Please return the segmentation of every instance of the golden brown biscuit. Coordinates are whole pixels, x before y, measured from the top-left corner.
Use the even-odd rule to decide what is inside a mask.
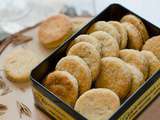
[[[97,31],[90,34],[90,35],[98,39],[99,41],[100,44],[101,42],[101,55],[102,57],[115,56],[119,56],[119,46],[117,42],[112,36],[105,32],[101,31]]]
[[[128,22],[134,25],[135,27],[136,25],[136,27],[140,33],[142,37],[143,43],[149,38],[149,36],[146,28],[142,21],[137,17],[133,15],[129,14],[130,15],[125,15],[121,20],[121,22]]]
[[[69,48],[75,44],[79,42],[87,42],[91,44],[96,47],[96,48],[101,55],[101,45],[99,41],[94,37],[90,35],[85,34],[81,34],[83,35],[78,35],[80,36],[76,37],[74,41],[72,41],[69,47]]]
[[[122,49],[126,48],[127,44],[128,37],[127,36],[127,32],[123,25],[119,22],[117,21],[110,21],[107,23],[111,24],[116,28],[120,35],[120,45],[119,43],[120,49]]]
[[[134,93],[144,82],[144,78],[142,77],[144,77],[142,72],[135,66],[130,64],[127,64],[130,70],[132,75],[131,86],[130,93],[129,91],[128,97]]]
[[[160,35],[156,36],[155,36],[146,41],[146,42],[143,47],[143,50],[147,50],[152,52],[155,54],[153,55],[157,55],[156,56],[160,61]]]
[[[149,77],[153,75],[154,73],[160,69],[160,62],[156,56],[150,51],[144,50],[141,51],[141,52],[148,61],[149,65]]]
[[[130,72],[128,67],[126,63],[120,59],[115,57],[103,57],[101,61],[101,70],[99,75],[96,81],[95,87],[96,86],[98,88],[107,88],[113,90],[122,100],[127,95],[130,89],[131,85],[131,72]]]
[[[79,86],[79,93],[80,95],[91,88],[92,79],[91,76],[91,72],[88,66],[81,58],[77,56],[71,56],[73,55],[64,57],[61,59],[60,60],[57,64],[56,66],[56,70],[65,71],[69,72],[71,74],[77,79]]]
[[[99,21],[95,23],[89,28],[88,33],[91,33],[97,31],[103,31],[108,33],[117,40],[118,44],[120,43],[120,35],[116,28],[112,25],[104,21]]]
[[[74,109],[82,115],[89,120],[105,120],[109,119],[114,112],[118,109],[120,105],[120,101],[118,96],[112,91],[108,89],[103,88],[99,88],[97,89],[92,89],[88,91],[81,95],[77,101],[76,102]]]
[[[48,90],[52,92],[61,99],[68,104],[72,106],[74,106],[75,103],[77,99],[78,93],[78,83],[75,77],[73,76],[69,73],[65,71],[55,71],[49,74],[44,82],[45,88],[46,86]]]
[[[93,45],[89,43],[85,42],[80,42],[72,46],[68,52],[68,55],[76,55],[80,57],[86,62],[89,67],[91,71],[92,78],[93,82],[97,77],[99,73],[100,63],[100,55],[99,53]]]
[[[122,49],[124,50],[120,50],[120,58],[126,62],[136,66],[136,67],[140,69],[140,70],[143,74],[144,76],[144,80],[146,80],[148,76],[148,62],[145,58],[138,50],[128,49]]]
[[[76,32],[82,28],[91,18],[89,17],[74,17],[72,18],[71,19],[71,20],[73,24],[73,31]]]
[[[31,80],[29,78],[31,70],[38,64],[39,60],[37,56],[31,51],[21,48],[17,48],[15,49],[9,54],[5,60],[4,66],[4,70],[6,74],[6,75],[9,79],[10,80],[16,82],[23,82]]]
[[[53,16],[44,21],[39,27],[38,34],[39,40],[45,47],[50,48],[54,48],[58,46],[59,45],[64,42],[64,40],[68,38],[72,33],[72,23],[68,17],[64,15],[55,15],[57,16]]]
[[[122,23],[122,24],[125,28],[127,30],[128,38],[128,42],[127,47],[132,49],[141,50],[141,49],[143,45],[143,41],[140,33],[136,27],[130,23],[124,22],[126,23]]]

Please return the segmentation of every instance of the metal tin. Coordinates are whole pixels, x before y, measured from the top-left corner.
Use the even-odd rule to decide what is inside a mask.
[[[106,21],[113,20],[117,20],[119,21],[124,15],[129,14],[133,14],[139,17],[144,23],[149,33],[150,37],[160,34],[160,28],[156,27],[156,26],[137,15],[124,7],[118,4],[112,4],[105,9],[99,14],[95,17],[79,31],[76,33],[65,42],[59,47],[53,51],[54,52],[43,61],[34,69],[33,69],[31,73],[31,77],[33,88],[33,92],[35,100],[35,105],[43,111],[53,118],[57,120],[86,120],[86,119],[72,108],[66,104],[52,93],[47,90],[42,84],[42,81],[46,76],[48,74],[52,71],[54,71],[56,64],[60,59],[66,55],[66,51],[68,46],[72,40],[73,40],[79,35],[85,33],[91,25],[97,21],[102,20]],[[142,85],[132,96],[128,98],[112,116],[110,120],[120,119],[121,120],[129,120],[133,119],[139,115],[153,100],[155,98],[160,95],[160,70],[159,70]]]

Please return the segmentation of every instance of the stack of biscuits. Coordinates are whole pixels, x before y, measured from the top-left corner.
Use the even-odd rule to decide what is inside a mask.
[[[69,46],[67,52],[67,56],[60,59],[56,66],[54,71],[49,74],[43,82],[44,86],[45,86],[58,97],[66,103],[72,107],[78,112],[85,117],[90,120],[105,120],[109,118],[119,107],[122,102],[130,96],[151,76],[160,69],[160,36],[155,36],[150,39],[146,28],[142,21],[136,16],[129,14],[121,18],[120,22],[116,21],[98,21],[93,24],[88,30],[86,34],[79,35]]]

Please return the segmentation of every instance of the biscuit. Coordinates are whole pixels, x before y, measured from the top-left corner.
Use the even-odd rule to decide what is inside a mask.
[[[72,23],[68,17],[64,15],[55,15],[57,16],[53,16],[49,18],[43,22],[42,23],[39,27],[38,32],[39,41],[46,47],[49,48],[54,48],[61,44],[62,43],[72,34],[72,27],[73,29]]]
[[[107,23],[111,24],[116,28],[120,35],[120,45],[119,43],[120,49],[122,49],[126,48],[127,44],[128,37],[127,36],[127,32],[123,25],[119,22],[117,21],[110,21]]]
[[[96,81],[96,85],[95,83],[96,88],[107,88],[113,90],[122,100],[127,95],[130,89],[131,85],[131,74],[128,68],[126,63],[120,59],[115,57],[104,57],[106,58],[102,58],[101,62],[101,66],[100,73]]]
[[[155,36],[146,41],[146,43],[144,45],[142,49],[145,50],[146,50],[150,51],[154,53],[155,56],[156,54],[156,56],[160,61],[160,35],[156,36]]]
[[[136,27],[130,23],[124,22],[126,23],[122,23],[122,24],[125,28],[127,30],[128,38],[128,42],[127,47],[132,49],[141,50],[141,49],[143,45],[143,41],[140,33]]]
[[[122,49],[124,50],[120,50],[120,58],[126,62],[136,66],[136,67],[140,69],[140,70],[143,74],[144,76],[144,80],[146,80],[148,76],[148,62],[145,58],[138,50],[128,49]]]
[[[31,70],[38,64],[39,60],[38,58],[33,52],[19,47],[19,48],[14,49],[7,57],[5,60],[4,66],[4,70],[6,75],[9,79],[10,80],[16,82],[23,82],[28,81],[31,79],[29,78]]]
[[[91,76],[91,72],[88,66],[80,57],[76,56],[67,56],[65,57],[64,57],[58,62],[56,66],[56,70],[65,71],[69,72],[71,74],[77,79],[79,86],[79,93],[80,95],[91,88],[92,79]]]
[[[149,77],[153,75],[154,73],[160,69],[160,62],[156,56],[151,52],[146,50],[142,50],[141,52],[148,61],[149,65]]]
[[[134,93],[144,82],[143,74],[136,66],[129,64],[127,64],[130,70],[132,75],[131,86],[130,93],[129,91],[128,97]]]
[[[94,37],[90,35],[85,34],[81,34],[83,35],[79,35],[77,38],[76,37],[74,41],[72,41],[69,47],[69,48],[75,44],[79,42],[87,42],[91,44],[96,47],[97,50],[100,54],[101,52],[101,45],[98,40]]]
[[[77,101],[76,102],[74,109],[86,118],[86,119],[91,120],[105,120],[109,119],[112,115],[120,106],[120,101],[118,96],[112,91],[108,89],[104,88],[99,88],[97,89],[92,89],[88,91],[81,95]]]
[[[73,31],[76,32],[82,28],[91,18],[89,17],[75,17],[71,18],[71,19],[73,26]]]
[[[92,78],[93,82],[97,77],[99,73],[100,63],[100,55],[99,53],[94,46],[89,43],[85,42],[80,42],[72,46],[68,52],[68,55],[75,55],[80,57],[86,62],[89,67],[91,71]]]
[[[99,21],[95,23],[89,28],[89,29],[87,33],[91,33],[97,31],[103,31],[108,33],[117,40],[118,44],[120,43],[120,35],[116,28],[112,25],[104,21]]]
[[[65,71],[55,71],[51,73],[50,73],[44,81],[44,85],[47,89],[53,93],[58,97],[63,100],[63,101],[69,105],[74,106],[75,103],[77,99],[78,95],[78,83],[75,77],[73,76],[69,73]]]
[[[98,39],[99,41],[100,44],[101,42],[101,55],[102,57],[115,56],[119,56],[119,46],[116,40],[109,34],[105,32],[101,31],[97,31],[90,34],[90,35]]]
[[[142,37],[143,43],[149,38],[149,36],[146,28],[142,21],[137,17],[133,15],[129,14],[130,15],[125,15],[121,20],[121,22],[128,22],[132,24],[137,28],[140,33]]]

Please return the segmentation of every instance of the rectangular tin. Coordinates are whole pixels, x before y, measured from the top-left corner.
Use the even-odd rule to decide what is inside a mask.
[[[59,47],[53,51],[53,53],[49,56],[36,67],[36,68],[32,70],[30,78],[31,78],[33,87],[33,93],[35,100],[35,105],[54,119],[59,120],[86,120],[86,118],[85,118],[58,98],[52,93],[47,90],[42,84],[42,80],[46,77],[47,74],[54,70],[56,64],[60,59],[66,55],[66,51],[68,46],[71,41],[75,39],[78,35],[85,33],[91,25],[97,21],[102,20],[106,21],[113,20],[118,20],[118,21],[125,15],[130,13],[135,15],[139,17],[144,23],[149,33],[150,37],[160,34],[160,28],[157,27],[151,23],[142,18],[141,17],[122,6],[118,4],[112,4],[105,9],[99,14],[95,17],[87,24],[80,30],[71,37]],[[156,97],[160,95],[160,70],[159,70],[142,85],[132,96],[128,98],[112,116],[109,120],[117,120],[115,119],[124,120],[131,120],[137,117]]]

